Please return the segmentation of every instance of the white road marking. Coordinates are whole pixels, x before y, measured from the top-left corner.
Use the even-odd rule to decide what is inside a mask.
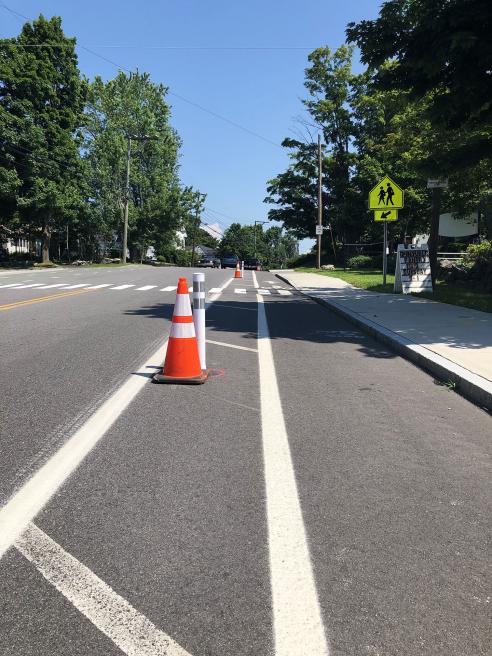
[[[84,287],[88,287],[88,284],[86,283],[82,283],[84,284],[79,284],[71,285],[63,287],[63,289],[74,289]]]
[[[258,289],[258,294],[263,295],[270,295],[271,293],[271,291],[266,289]]]
[[[114,642],[125,654],[133,656],[191,656],[169,636],[159,629],[84,565],[67,552],[34,524],[30,523],[25,531],[15,544],[16,548],[33,564],[46,580],[50,583],[104,634]]]
[[[219,288],[212,288],[209,292],[210,296],[209,301],[206,303],[206,307],[207,306],[215,301],[229,285],[233,280],[233,278],[229,278],[223,286]]]
[[[8,284],[0,285],[1,288],[8,288],[15,287],[19,287],[23,284],[21,283],[12,283]]]
[[[258,352],[257,349],[236,345],[231,344],[207,339],[206,342],[208,343],[231,348],[242,350],[254,352]]]
[[[166,341],[137,372],[129,377],[125,382],[88,420],[13,496],[0,510],[0,558],[19,536],[60,487],[75,470],[144,386],[150,378],[140,375],[149,373],[149,368],[163,362],[167,345]]]
[[[156,285],[147,285],[136,289],[136,291],[146,291],[152,289],[156,287]]]
[[[214,294],[221,293],[222,289],[223,288],[217,287],[215,287],[208,290],[209,295],[210,294]]]
[[[171,291],[175,291],[177,288],[177,286],[168,286],[159,290],[164,292]]]
[[[20,289],[39,287],[42,286],[43,283],[30,283],[32,284],[23,285],[20,287],[17,288]]]
[[[87,289],[98,289],[108,287],[109,287],[114,283],[109,283],[107,284],[101,284],[92,286],[88,286]]]
[[[273,607],[275,656],[328,656],[329,651],[318,599],[290,450],[275,372],[275,368],[263,298],[258,293],[258,352],[260,380],[261,413],[266,494],[270,571]],[[257,283],[254,276],[255,288]]]
[[[292,292],[289,291],[284,289],[278,289],[277,291],[279,295],[286,296],[288,296],[292,295]]]
[[[244,288],[237,288],[233,291],[237,294],[246,294],[247,292],[248,291]]]
[[[52,284],[43,286],[38,289],[45,289],[62,287],[67,283],[58,283],[56,284]]]
[[[125,284],[114,287],[111,287],[111,290],[122,290],[136,286],[133,284]]]

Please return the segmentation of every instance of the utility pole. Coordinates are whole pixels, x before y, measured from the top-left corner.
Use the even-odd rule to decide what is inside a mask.
[[[321,142],[321,138],[318,133],[318,202],[317,225],[322,227],[322,165]],[[316,268],[321,269],[321,234],[317,234],[317,255]]]
[[[442,190],[443,189],[439,187],[432,187],[432,205],[430,231],[428,242],[431,271],[432,284],[435,286],[437,271],[437,248],[438,244],[439,222]]]
[[[127,160],[126,161],[126,189],[125,193],[124,216],[123,238],[123,242],[122,263],[126,265],[127,255],[127,247],[128,225],[129,200],[130,190],[130,172],[131,150],[131,136],[128,136]]]
[[[200,223],[199,212],[199,203],[197,203],[195,210],[195,221],[193,233],[192,244],[192,251],[191,264],[192,268],[194,266],[195,254],[195,248],[197,228],[198,228]]]

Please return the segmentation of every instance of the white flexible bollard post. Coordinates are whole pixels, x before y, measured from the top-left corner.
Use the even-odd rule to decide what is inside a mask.
[[[205,331],[205,277],[204,273],[199,272],[197,273],[193,273],[193,319],[195,327],[195,331],[198,343],[200,362],[202,370],[206,370],[206,354]]]
[[[241,268],[241,278],[244,278],[244,261],[242,261]]]

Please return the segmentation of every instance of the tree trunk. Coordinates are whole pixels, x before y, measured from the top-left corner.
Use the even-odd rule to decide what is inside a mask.
[[[432,209],[430,229],[429,239],[428,241],[432,283],[434,288],[436,282],[437,272],[437,250],[438,242],[439,220],[442,188],[432,188]]]
[[[48,224],[43,225],[42,249],[42,263],[45,264],[50,262],[50,248],[51,234],[51,230]]]

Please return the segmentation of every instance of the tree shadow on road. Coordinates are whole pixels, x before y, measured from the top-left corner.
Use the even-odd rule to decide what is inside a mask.
[[[305,297],[267,299],[265,305],[271,341],[295,341],[310,342],[320,344],[340,344],[347,343],[359,345],[359,352],[367,357],[382,359],[397,358],[397,354],[364,333],[336,314]],[[226,339],[217,334],[224,333],[235,334],[246,340],[257,340],[257,303],[252,296],[251,300],[232,301],[220,298],[210,306],[206,314],[206,322],[209,339]],[[124,314],[171,320],[173,311],[173,305],[165,302],[126,311]]]

